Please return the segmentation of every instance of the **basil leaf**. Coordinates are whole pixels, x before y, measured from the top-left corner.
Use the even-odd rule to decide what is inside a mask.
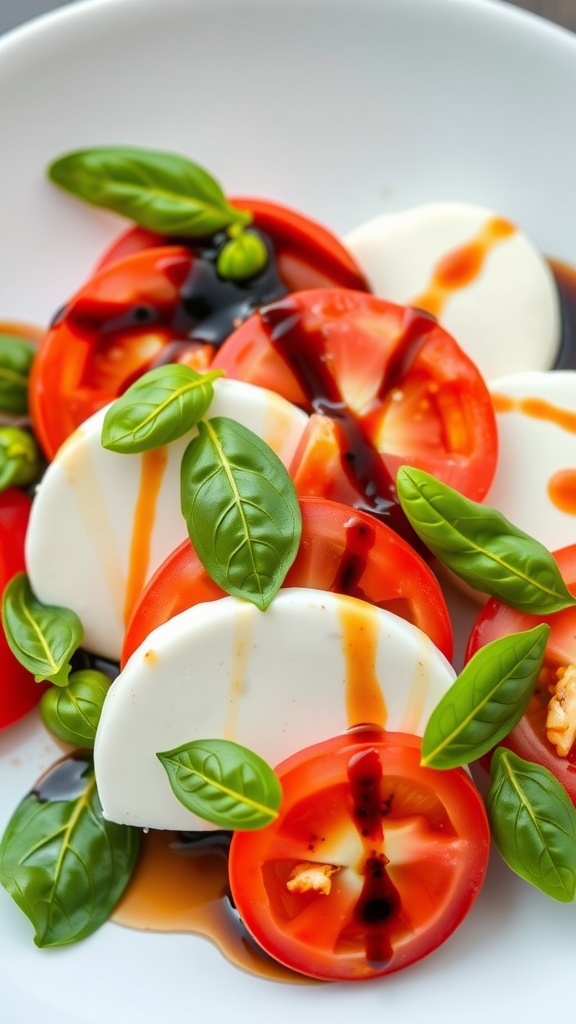
[[[513,871],[551,897],[562,902],[573,901],[576,890],[576,810],[566,792],[556,778],[544,767],[525,761],[502,746],[493,755],[491,767],[492,782],[487,797],[487,809],[494,841],[504,860]]]
[[[398,470],[397,487],[400,503],[413,529],[440,561],[472,587],[496,597],[513,608],[534,614],[548,614],[576,604],[576,600],[568,591],[555,561],[544,546],[514,526],[496,509],[471,501],[423,471],[405,466]]]
[[[112,210],[131,219],[140,226],[163,235],[174,235],[195,238],[207,237],[236,223],[247,224],[252,220],[250,212],[238,210],[229,204],[220,186],[213,177],[197,164],[179,155],[153,150],[119,147],[104,147],[76,151],[63,155],[49,166],[48,175],[53,182],[91,204]]]
[[[28,380],[29,374],[35,354],[33,347],[17,337],[6,333],[0,333],[0,410],[5,413],[16,414],[25,414],[28,409]]]
[[[181,488],[182,510],[192,542],[204,566],[214,580],[228,593],[251,601],[263,611],[267,608],[280,586],[297,553],[301,534],[301,514],[294,486],[284,465],[268,445],[246,427],[224,416],[201,421],[198,425],[199,435],[188,444],[182,463]]]
[[[84,749],[93,749],[95,736],[105,697],[111,684],[110,678],[99,670],[83,669],[72,673],[65,688],[52,686],[42,696],[39,707],[41,717],[47,727],[59,740]]]
[[[223,829],[255,830],[264,827],[277,817],[282,797],[281,784],[270,766],[255,753],[233,742],[220,739],[194,741],[169,751],[156,754],[167,773],[173,792],[184,806],[205,820]]]
[[[168,444],[191,430],[208,409],[213,397],[212,381],[223,375],[223,371],[212,371],[202,375],[184,364],[171,364],[155,368],[141,377],[107,410],[104,420],[102,434],[102,444],[104,448],[122,453],[139,453]]]
[[[499,638],[476,652],[431,714],[422,742],[422,765],[442,769],[461,766],[481,757],[505,737],[520,720],[530,700],[541,670],[550,629],[549,625],[543,624],[528,631]]]
[[[246,231],[242,230],[232,236],[219,252],[216,263],[216,268],[221,277],[235,281],[242,281],[247,280],[257,275],[266,267],[268,260],[268,252],[262,237],[253,231]]]
[[[96,931],[109,917],[131,877],[139,848],[139,830],[104,820],[96,789],[91,761],[76,756],[59,763],[41,781],[38,788],[22,801],[11,818],[0,844],[0,882],[31,921],[35,929],[35,944],[41,947],[61,946],[81,940]]]
[[[31,433],[17,427],[5,426],[0,428],[0,492],[10,487],[27,487],[34,483],[40,478],[44,465],[39,447]]]
[[[13,577],[5,589],[2,602],[2,621],[7,641],[11,650],[20,663],[34,675],[36,682],[48,680],[57,686],[66,686],[70,670],[69,659],[82,641],[83,629],[79,619],[73,611],[65,608],[43,604],[33,595],[26,573],[20,573]]]

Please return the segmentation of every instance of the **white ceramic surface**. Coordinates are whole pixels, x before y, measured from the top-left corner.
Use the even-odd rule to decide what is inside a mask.
[[[230,192],[268,195],[306,211],[344,233],[371,216],[430,200],[457,199],[496,208],[524,227],[545,253],[576,262],[573,204],[576,158],[573,133],[573,104],[576,91],[576,37],[491,0],[91,0],[34,23],[0,42],[0,120],[2,201],[0,205],[0,317],[44,322],[82,279],[120,222],[54,191],[42,177],[47,161],[68,148],[107,143],[128,143],[180,150],[215,171]],[[481,898],[454,938],[422,964],[382,982],[344,986],[280,986],[236,971],[206,942],[186,936],[137,933],[110,924],[83,945],[46,953],[34,948],[29,924],[5,893],[0,891],[0,1014],[4,1024],[117,1024],[144,1024],[186,1015],[210,1024],[234,1020],[345,1024],[351,1019],[401,1019],[404,1024],[484,1024],[485,1020],[572,1023],[576,996],[576,907],[554,904],[513,877],[495,857]],[[32,717],[0,738],[0,829],[18,800],[58,752]]]

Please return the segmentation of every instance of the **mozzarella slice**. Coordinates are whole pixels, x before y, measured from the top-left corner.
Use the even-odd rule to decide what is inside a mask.
[[[561,343],[561,319],[559,301],[553,275],[547,263],[524,233],[507,220],[487,208],[458,202],[437,202],[396,213],[382,215],[362,225],[346,236],[345,243],[359,263],[375,293],[391,301],[421,307],[434,314],[445,329],[452,334],[487,379],[522,370],[544,370],[554,365]]]
[[[142,588],[167,555],[188,535],[180,509],[180,464],[185,449],[197,429],[164,448],[142,455],[124,455],[105,450],[100,443],[105,408],[85,422],[62,447],[45,473],[34,500],[26,542],[26,565],[32,588],[41,602],[69,607],[78,614],[84,627],[83,647],[118,661],[125,629],[132,607]],[[227,416],[240,422],[264,439],[288,466],[308,419],[307,415],[274,393],[235,380],[217,379],[208,416]]]
[[[454,669],[423,632],[395,615],[357,599],[309,589],[282,589],[264,614],[249,603],[230,597],[191,608],[154,630],[127,663],[107,695],[96,738],[95,759],[97,785],[106,818],[133,825],[164,829],[191,829],[211,827],[184,808],[172,792],[165,770],[156,755],[196,739],[227,738],[249,747],[273,765],[302,748],[363,723],[421,735],[432,709],[454,680]]]
[[[499,458],[494,481],[485,501],[501,510],[513,523],[553,550],[574,542],[576,538],[576,371],[519,373],[492,381],[490,388],[497,419],[499,438]]]

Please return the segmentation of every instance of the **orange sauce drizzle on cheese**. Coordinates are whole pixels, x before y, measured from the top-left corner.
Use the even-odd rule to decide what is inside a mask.
[[[379,625],[377,616],[366,616],[366,606],[351,600],[347,601],[343,599],[338,606],[338,614],[342,631],[342,645],[346,674],[346,710],[349,727],[365,724],[384,726],[388,715],[381,685],[376,674],[376,659],[379,635]]]
[[[123,617],[125,624],[129,621],[133,608],[143,589],[148,575],[152,534],[156,516],[156,506],[168,458],[166,448],[157,448],[143,453],[139,491],[135,509],[129,557]]]
[[[464,244],[453,249],[440,258],[433,271],[428,285],[424,291],[410,300],[409,304],[429,312],[435,316],[440,316],[446,303],[453,293],[471,284],[480,275],[487,257],[495,246],[511,236],[516,230],[515,225],[502,217],[495,216],[488,219],[480,228],[477,233]]]

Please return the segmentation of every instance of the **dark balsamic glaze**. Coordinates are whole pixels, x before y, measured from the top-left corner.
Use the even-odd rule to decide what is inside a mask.
[[[576,267],[549,258],[548,262],[553,274],[558,291],[562,322],[561,346],[554,369],[576,369]]]
[[[92,774],[93,768],[91,754],[80,752],[74,753],[65,759],[56,763],[46,774],[41,777],[32,791],[32,795],[40,802],[71,801],[78,799],[85,791],[87,786],[87,776]]]
[[[91,653],[81,648],[73,654],[70,660],[72,671],[76,671],[89,669],[99,671],[106,675],[112,681],[117,677],[120,671],[119,663]]]
[[[340,558],[336,574],[329,588],[332,592],[347,594],[363,599],[365,595],[360,586],[360,582],[365,572],[368,563],[369,553],[375,544],[375,529],[372,525],[352,516],[345,526],[345,547]]]

